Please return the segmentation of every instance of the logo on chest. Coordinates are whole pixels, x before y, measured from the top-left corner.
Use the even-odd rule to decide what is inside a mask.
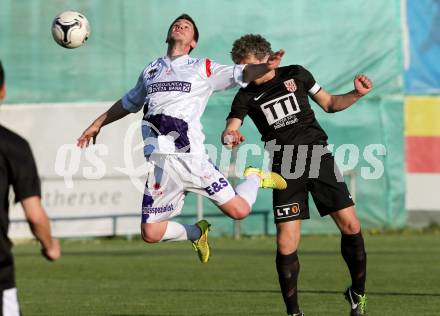
[[[287,90],[292,93],[296,91],[297,90],[297,86],[295,81],[294,79],[291,79],[284,81],[284,84]]]
[[[273,125],[279,121],[300,112],[299,104],[294,93],[291,93],[259,105],[261,109],[264,114],[269,125]]]
[[[167,81],[165,82],[156,82],[151,84],[147,86],[147,92],[148,94],[161,92],[170,92],[175,91],[188,93],[191,92],[191,88],[192,84],[190,82],[178,81]]]

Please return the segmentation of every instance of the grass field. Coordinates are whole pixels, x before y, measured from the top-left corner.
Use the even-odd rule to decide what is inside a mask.
[[[199,263],[189,243],[174,243],[147,245],[139,240],[111,240],[63,241],[63,259],[56,263],[46,262],[39,254],[37,244],[22,244],[14,247],[20,301],[24,315],[97,315],[130,316],[153,315],[159,316],[172,315],[285,315],[282,299],[279,293],[274,264],[274,237],[262,237],[237,241],[221,238],[212,239],[213,254],[207,266]],[[440,315],[440,235],[432,233],[421,235],[388,235],[366,236],[368,259],[368,315]],[[342,292],[349,283],[348,274],[339,253],[339,238],[335,236],[304,236],[301,248],[300,303],[307,316],[322,315],[348,315],[348,304],[344,301]]]

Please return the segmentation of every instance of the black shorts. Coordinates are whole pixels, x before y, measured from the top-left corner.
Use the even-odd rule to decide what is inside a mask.
[[[286,190],[273,190],[273,210],[275,223],[285,222],[300,219],[310,219],[308,200],[309,191],[321,216],[327,215],[331,213],[355,205],[348,189],[331,153],[327,152],[321,156],[313,154],[314,150],[310,145],[299,154],[297,149],[290,153],[289,158],[275,157],[272,166],[272,170],[281,174],[286,178],[287,186]],[[290,164],[289,163],[290,157],[293,157]],[[289,169],[290,174],[285,172]]]

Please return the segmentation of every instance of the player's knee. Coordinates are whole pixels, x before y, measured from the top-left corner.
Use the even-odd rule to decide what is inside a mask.
[[[246,213],[239,209],[234,209],[231,213],[230,211],[230,216],[232,219],[239,220],[244,219],[247,215],[249,213]]]
[[[156,234],[150,230],[147,230],[144,226],[141,230],[142,239],[147,243],[157,243],[161,241],[161,237],[160,237]]]
[[[221,210],[228,216],[233,219],[238,220],[242,219],[249,215],[251,209],[249,205],[245,200],[240,197],[236,196],[236,197],[224,204],[220,206]]]
[[[341,228],[341,231],[343,234],[352,235],[359,233],[361,229],[360,222],[357,220],[353,220],[343,224]]]
[[[282,237],[277,239],[277,247],[280,252],[280,253],[287,254],[291,253],[297,250],[297,245],[298,245],[297,241],[292,238]]]
[[[243,219],[248,216],[250,212],[250,206],[244,203],[243,204],[235,206],[234,207],[231,213],[232,216],[231,217],[236,220],[240,220]]]
[[[300,240],[300,230],[292,230],[282,229],[284,230],[279,230],[277,233],[277,247],[279,252],[285,254],[289,254],[297,250]]]

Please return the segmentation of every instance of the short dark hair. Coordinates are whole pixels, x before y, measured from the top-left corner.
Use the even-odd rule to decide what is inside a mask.
[[[258,34],[247,34],[234,41],[232,49],[231,54],[232,59],[235,64],[239,64],[241,60],[251,55],[255,55],[256,59],[262,60],[264,57],[273,53],[271,47],[271,45],[265,38]]]
[[[168,41],[168,37],[173,26],[178,20],[183,19],[188,21],[193,25],[194,33],[194,38],[195,42],[198,42],[199,36],[198,28],[197,27],[193,19],[187,14],[183,13],[174,20],[171,24],[168,30],[167,35],[167,43]],[[192,48],[190,51],[191,52]]]
[[[2,66],[1,59],[0,62],[0,89],[3,86],[5,79],[4,71]]]

